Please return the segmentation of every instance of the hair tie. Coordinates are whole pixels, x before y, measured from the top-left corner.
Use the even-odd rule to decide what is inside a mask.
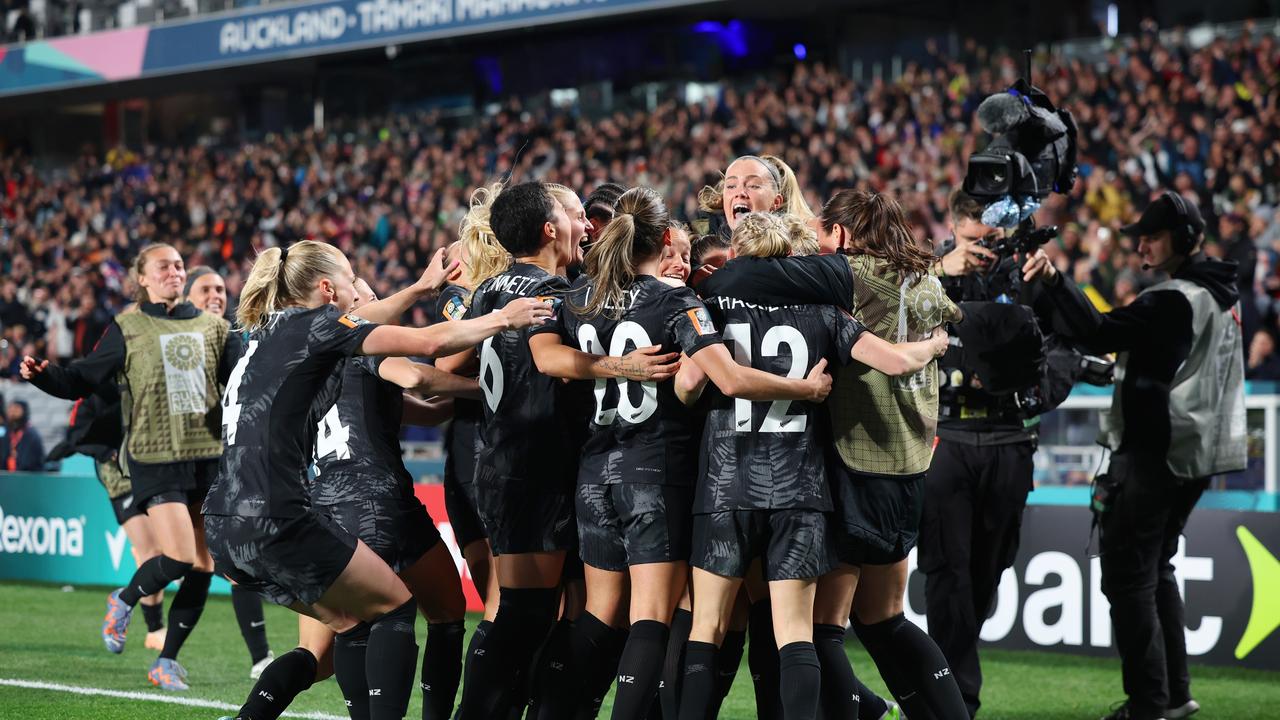
[[[285,279],[285,264],[287,260],[289,249],[286,247],[282,247],[281,250],[277,276],[278,292],[283,295],[287,290],[287,285]]]

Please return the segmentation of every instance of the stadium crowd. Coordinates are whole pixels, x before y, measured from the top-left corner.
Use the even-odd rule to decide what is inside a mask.
[[[698,104],[666,101],[651,112],[618,112],[603,118],[581,117],[570,108],[527,109],[513,98],[497,114],[460,122],[429,113],[337,121],[323,131],[308,129],[246,142],[227,137],[189,147],[114,148],[104,155],[90,148],[64,167],[37,169],[31,158],[12,152],[0,156],[0,262],[5,278],[0,284],[0,374],[11,376],[23,353],[65,360],[85,354],[112,315],[128,301],[126,264],[141,246],[158,239],[173,243],[192,265],[209,264],[225,276],[233,307],[254,251],[306,238],[329,240],[358,261],[356,269],[381,294],[412,281],[412,273],[453,236],[471,190],[496,177],[556,180],[584,193],[610,178],[656,188],[669,200],[674,216],[698,220],[697,190],[716,179],[723,158],[751,152],[781,156],[794,168],[813,208],[843,186],[889,192],[903,202],[918,240],[936,245],[946,238],[947,192],[961,183],[967,156],[985,140],[973,114],[981,99],[1011,83],[1020,72],[1021,59],[969,40],[954,58],[929,43],[922,62],[908,63],[899,79],[859,83],[820,63],[797,63],[787,77],[759,76],[727,87],[719,99]],[[1276,317],[1280,300],[1280,47],[1273,36],[1252,32],[1194,49],[1184,34],[1170,45],[1150,31],[1120,43],[1097,64],[1055,55],[1037,58],[1037,82],[1080,123],[1080,181],[1069,196],[1052,196],[1037,218],[1064,228],[1047,250],[1059,269],[1087,289],[1098,304],[1127,304],[1148,281],[1131,243],[1115,231],[1164,186],[1194,195],[1207,216],[1208,252],[1241,260],[1247,335],[1260,326],[1268,332],[1246,347],[1250,369],[1257,376],[1280,378]]]

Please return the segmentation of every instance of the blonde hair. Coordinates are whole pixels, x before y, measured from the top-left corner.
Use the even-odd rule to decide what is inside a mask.
[[[513,262],[512,256],[498,241],[490,225],[490,213],[493,202],[501,192],[504,186],[500,181],[478,188],[470,196],[470,207],[459,226],[459,238],[468,255],[464,283],[474,291],[482,282],[507,270]],[[471,299],[468,293],[467,302]]]
[[[606,312],[614,319],[619,319],[625,311],[625,292],[635,279],[637,261],[657,256],[662,250],[664,236],[670,224],[670,216],[661,197],[654,189],[638,187],[626,191],[617,199],[615,218],[607,224],[585,258],[586,273],[592,280],[593,289],[585,305],[574,310],[589,318]]]
[[[762,159],[771,165],[781,178],[781,185],[778,191],[783,197],[783,204],[778,212],[794,214],[806,221],[814,219],[816,215],[810,207],[804,197],[795,174],[788,164],[779,157],[771,155],[763,155]]]
[[[341,252],[331,245],[311,240],[304,240],[294,244],[284,251],[279,248],[269,248],[257,256],[242,290],[236,313],[238,327],[245,330],[254,330],[263,326],[269,314],[304,300],[321,278],[335,278],[343,269],[340,262]]]
[[[791,254],[793,244],[787,223],[779,216],[771,213],[753,212],[747,214],[740,219],[732,234],[732,245],[736,254],[743,256],[758,257],[781,257]]]
[[[577,201],[581,205],[581,198],[568,187],[557,183],[544,182],[543,185],[551,196],[563,206],[568,209],[566,201],[572,199]]]
[[[791,244],[791,254],[795,256],[819,255],[820,248],[815,231],[808,221],[796,214],[788,213],[780,216],[786,228]]]
[[[745,155],[734,159],[730,165],[741,160],[755,160],[765,167],[777,193],[782,196],[783,202],[778,212],[795,214],[805,221],[817,217],[805,199],[794,172],[787,163],[777,156],[769,155],[758,156],[752,155]],[[710,213],[723,213],[723,197],[724,177],[722,172],[721,179],[713,186],[704,186],[698,193],[699,208]]]
[[[162,242],[146,244],[139,251],[133,262],[129,271],[130,278],[135,284],[135,302],[139,304],[150,302],[150,296],[148,290],[141,284],[140,280],[144,276],[147,259],[152,252],[163,249],[177,250],[170,244]]]

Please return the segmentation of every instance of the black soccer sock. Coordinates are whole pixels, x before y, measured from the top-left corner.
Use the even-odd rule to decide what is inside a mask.
[[[318,662],[314,655],[306,649],[298,647],[280,656],[267,666],[251,690],[248,698],[237,715],[238,720],[276,720],[290,704],[297,695],[311,686],[316,675]]]
[[[574,716],[576,720],[594,720],[616,678],[619,661],[625,646],[628,633],[625,629],[612,628],[588,612],[584,612],[574,623],[574,631],[571,636],[573,657],[581,669],[582,687]],[[591,661],[581,660],[588,657]]]
[[[580,672],[595,660],[590,657],[575,656],[573,652],[575,623],[564,617],[556,622],[539,656],[538,665],[534,670],[532,687],[533,693],[528,718],[566,718],[571,716],[577,706],[582,686]]]
[[[858,711],[857,716],[858,720],[880,720],[889,710],[887,701],[869,689],[855,676],[856,695],[858,699]]]
[[[813,642],[791,642],[779,649],[780,691],[784,717],[788,720],[815,720],[818,711],[821,679],[821,667]]]
[[[470,638],[467,643],[463,661],[463,678],[469,677],[471,662],[471,658],[474,650],[478,647],[482,647],[492,626],[492,621],[486,620],[481,620],[474,629]]]
[[[120,590],[119,599],[130,607],[137,605],[141,598],[163,590],[169,583],[185,576],[192,567],[191,563],[180,562],[164,555],[157,555],[143,563],[135,572],[129,582]]]
[[[422,720],[447,720],[451,716],[462,672],[462,655],[465,624],[462,620],[429,624],[421,671],[421,687],[423,694]]]
[[[140,603],[144,618],[146,624],[149,632],[154,632],[165,628],[163,617],[163,606],[161,602],[153,604]]]
[[[771,605],[770,600],[762,600],[752,604],[749,610],[749,625],[748,666],[751,672],[755,690],[757,714],[758,720],[776,720],[781,717],[781,701],[779,685],[779,659],[772,622]]]
[[[663,667],[669,630],[667,625],[655,620],[643,620],[632,624],[627,642],[618,666],[618,679],[612,717],[616,720],[638,720],[645,716],[656,695]]]
[[[534,654],[555,621],[559,600],[559,588],[500,588],[499,610],[483,642],[474,645],[468,661],[470,665],[464,682],[463,695],[456,720],[490,720],[504,714],[510,705],[519,669]]]
[[[858,682],[845,649],[845,629],[839,625],[817,624],[814,628],[814,645],[821,667],[821,704],[825,718],[842,718],[848,720],[858,717],[860,702]]]
[[[212,573],[190,570],[183,579],[179,589],[172,601],[168,616],[169,626],[159,658],[176,659],[179,651],[193,630],[203,612],[208,595]]]
[[[400,606],[371,621],[365,667],[369,690],[370,720],[402,720],[406,713],[412,690],[418,650],[415,640],[416,601],[412,597]]]
[[[336,635],[333,654],[334,676],[343,696],[351,720],[368,720],[370,716],[368,685],[365,669],[370,628],[369,623],[361,622],[351,629]]]
[[[684,654],[692,624],[692,611],[677,607],[673,614],[664,662],[662,678],[660,683],[657,703],[661,717],[671,720],[677,717],[680,694],[680,687],[684,673]],[[650,715],[656,717],[659,713],[653,711]]]
[[[907,716],[917,718],[937,718],[941,720],[968,720],[969,713],[945,658],[931,638],[901,614],[881,622],[867,625],[854,621],[855,632],[874,660],[890,690]]]
[[[711,717],[716,717],[735,680],[740,667],[746,644],[746,631],[729,630],[726,634],[720,648],[717,665],[716,680],[716,694],[713,698]]]
[[[679,712],[677,716],[679,720],[704,720],[715,717],[718,712],[716,696],[719,684],[718,661],[724,652],[711,643],[689,640],[686,645],[685,660],[679,705]]]
[[[253,664],[257,663],[267,657],[270,651],[265,625],[263,602],[259,594],[247,588],[237,585],[231,585],[231,598],[235,616]]]

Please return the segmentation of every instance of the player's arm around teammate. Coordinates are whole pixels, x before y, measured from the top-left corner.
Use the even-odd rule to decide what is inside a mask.
[[[272,248],[260,255],[247,282],[237,314],[242,325],[251,331],[248,349],[236,367],[223,400],[226,447],[221,470],[206,502],[206,525],[218,569],[239,583],[253,587],[277,603],[318,619],[340,634],[368,622],[369,633],[365,669],[372,718],[401,718],[408,700],[415,661],[413,622],[416,608],[405,585],[387,564],[366,545],[314,510],[307,499],[306,469],[316,437],[318,415],[333,404],[326,380],[346,357],[353,354],[402,356],[454,351],[500,331],[542,323],[552,314],[545,302],[516,302],[489,317],[432,328],[415,329],[375,325],[345,314],[355,300],[354,277],[348,260],[333,247],[305,240],[284,251]],[[296,674],[310,679],[316,674],[316,658],[303,648],[291,653]]]

